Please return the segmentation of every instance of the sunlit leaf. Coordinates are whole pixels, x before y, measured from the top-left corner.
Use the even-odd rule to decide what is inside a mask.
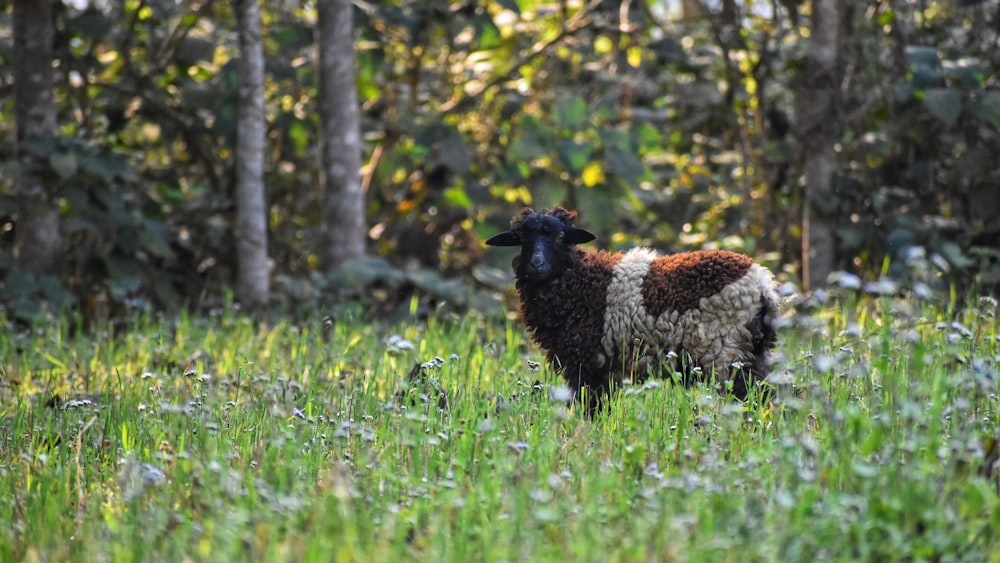
[[[370,79],[376,76],[384,68],[386,55],[384,47],[380,47],[359,50],[356,60],[357,61],[359,77]]]
[[[503,189],[502,194],[503,200],[508,203],[520,203],[526,205],[530,205],[532,202],[532,194],[523,186],[518,186],[518,187]]]
[[[186,198],[183,191],[176,186],[164,183],[160,183],[157,187],[157,192],[167,201],[174,203],[180,203],[186,200]]]
[[[642,55],[643,49],[638,46],[630,46],[627,51],[627,60],[630,66],[634,68],[640,68],[642,61]]]
[[[453,205],[462,208],[467,209],[472,207],[472,202],[463,188],[458,186],[453,186],[443,190],[443,195],[446,200]]]
[[[660,149],[662,147],[664,139],[662,131],[648,123],[638,123],[633,130],[637,140],[639,142],[641,151],[648,151]]]
[[[295,120],[288,126],[288,135],[293,144],[296,155],[304,155],[308,149],[310,144],[312,128],[302,121]]]
[[[613,47],[613,42],[607,37],[602,35],[596,38],[594,42],[594,52],[599,55],[603,55],[607,54],[611,52]]]
[[[476,29],[476,43],[480,50],[488,50],[498,48],[501,44],[501,34],[488,12],[487,11],[475,18],[474,24]]]
[[[377,98],[382,91],[380,87],[374,81],[359,79],[358,84],[358,95],[364,100],[372,100]]]
[[[603,165],[599,162],[590,162],[584,169],[581,175],[581,178],[585,186],[591,187],[604,182],[605,178]]]

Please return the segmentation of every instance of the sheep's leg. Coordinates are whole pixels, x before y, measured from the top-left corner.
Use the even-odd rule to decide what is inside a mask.
[[[563,375],[573,392],[574,400],[584,408],[588,416],[592,416],[607,404],[612,391],[612,384],[609,376],[600,377],[600,369],[594,371],[589,371],[580,367],[575,370],[575,375],[571,376],[569,370],[564,371]]]
[[[732,382],[732,393],[739,401],[745,401],[749,395],[751,386],[754,384],[755,378],[750,368],[738,366],[734,366],[730,368],[730,379]]]
[[[769,350],[774,348],[776,340],[776,332],[769,318],[775,313],[765,306],[745,325],[751,336],[752,355],[749,362],[744,362],[742,366],[733,366],[731,373],[733,384],[734,394],[741,400],[745,401],[749,394],[750,387],[766,379],[770,370],[767,359]],[[760,395],[762,403],[770,400],[770,387],[762,384]]]
[[[752,387],[758,387],[757,396],[760,402],[764,403],[770,400],[770,387],[766,385],[757,385],[767,379],[768,367],[764,356],[754,358],[750,363],[741,364],[737,363],[730,367],[730,379],[732,383],[732,394],[741,401],[745,401],[750,397]]]

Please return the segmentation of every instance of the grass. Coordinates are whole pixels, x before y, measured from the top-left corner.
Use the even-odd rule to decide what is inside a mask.
[[[996,475],[982,467],[996,447],[1000,345],[995,302],[974,303],[951,324],[949,313],[924,302],[846,296],[806,315],[794,316],[780,332],[778,380],[785,380],[774,406],[744,408],[704,386],[684,389],[658,381],[620,393],[609,410],[592,420],[563,405],[558,377],[546,368],[517,321],[495,322],[470,315],[388,327],[345,313],[332,322],[260,324],[227,311],[203,318],[142,319],[116,336],[72,329],[72,322],[0,338],[0,561],[330,561],[423,559],[457,561],[569,560],[744,561],[1000,561],[1000,511]],[[422,377],[408,378],[414,365],[426,362]]]

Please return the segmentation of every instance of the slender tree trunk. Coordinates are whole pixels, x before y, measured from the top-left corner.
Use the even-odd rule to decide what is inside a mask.
[[[269,281],[267,215],[263,180],[265,149],[264,60],[261,32],[262,26],[260,7],[257,0],[232,0],[233,13],[238,20],[240,56],[238,63],[239,87],[238,132],[235,154],[236,180],[236,239],[238,268],[237,293],[239,301],[252,309],[266,305],[269,295]]]
[[[839,104],[840,74],[837,63],[839,18],[838,0],[812,0],[811,36],[808,49],[804,83],[799,92],[799,133],[805,157],[804,168],[805,184],[802,226],[802,249],[803,283],[808,290],[822,287],[836,263],[836,197],[833,184],[837,166],[835,146],[840,134]]]
[[[319,113],[321,121],[321,183],[324,195],[323,210],[324,229],[323,246],[320,252],[328,271],[334,271],[347,261],[364,256],[367,236],[363,193],[360,174],[362,151],[359,110],[357,97],[352,4],[350,0],[317,0],[318,17],[317,28],[319,59]]]
[[[14,64],[15,114],[18,144],[31,137],[51,137],[57,135],[57,119],[53,91],[53,2],[49,0],[14,0]],[[16,194],[18,205],[18,217],[16,225],[16,252],[18,268],[38,274],[53,272],[62,246],[58,214],[53,201],[53,189],[30,171],[38,165],[18,147],[19,159],[26,173],[19,176],[16,182]]]

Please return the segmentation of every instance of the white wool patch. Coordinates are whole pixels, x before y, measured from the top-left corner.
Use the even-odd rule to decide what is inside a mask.
[[[614,351],[633,345],[633,340],[648,336],[647,332],[637,333],[637,330],[648,325],[648,320],[644,319],[637,323],[635,318],[640,315],[647,316],[641,291],[643,281],[649,269],[651,263],[658,255],[655,251],[645,248],[635,248],[625,253],[622,258],[614,267],[612,279],[608,288],[605,310],[602,346],[608,357],[613,356]],[[611,366],[613,370],[618,366]]]
[[[729,376],[728,366],[736,362],[749,362],[753,357],[752,336],[746,326],[765,306],[772,318],[778,314],[778,299],[772,275],[766,268],[754,263],[743,277],[730,284],[714,295],[701,299],[698,307],[682,314],[669,310],[656,317],[648,313],[644,305],[641,289],[643,280],[656,253],[647,249],[636,249],[627,253],[615,268],[607,297],[602,347],[606,357],[624,358],[625,366],[608,366],[615,375],[620,374],[623,368],[640,380],[645,378],[647,366],[660,366],[671,352],[682,350],[707,371],[714,367],[720,380]]]
[[[778,300],[771,272],[754,262],[743,277],[727,286],[716,295],[702,299],[698,309],[689,311],[678,320],[675,330],[679,331],[682,348],[704,366],[713,365],[718,368],[727,367],[736,362],[746,362],[752,359],[753,348],[752,337],[745,325],[759,314],[762,307],[767,307],[772,317],[777,313]]]

